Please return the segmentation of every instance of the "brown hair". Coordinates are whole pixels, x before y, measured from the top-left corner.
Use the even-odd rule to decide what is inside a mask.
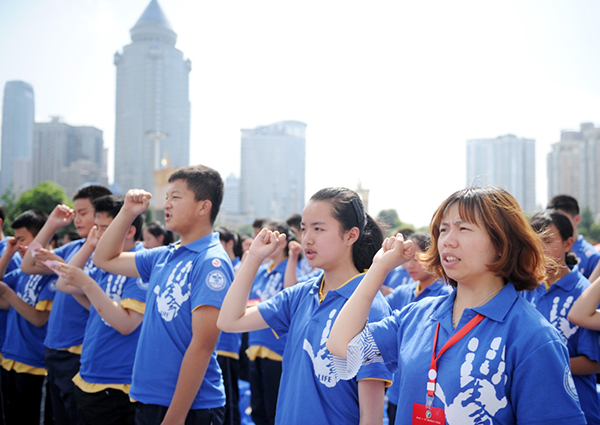
[[[505,190],[497,187],[470,187],[456,192],[446,199],[434,214],[430,226],[430,231],[432,239],[430,248],[422,257],[429,269],[446,280],[451,286],[456,287],[458,283],[446,275],[441,263],[438,251],[439,227],[447,211],[453,205],[457,203],[461,219],[477,225],[486,230],[491,239],[492,244],[499,253],[498,260],[486,265],[489,270],[499,276],[503,277],[504,281],[513,283],[516,290],[530,290],[536,288],[546,277],[545,267],[548,260],[543,251],[543,243],[540,237],[531,227],[527,221],[519,205],[512,195]]]

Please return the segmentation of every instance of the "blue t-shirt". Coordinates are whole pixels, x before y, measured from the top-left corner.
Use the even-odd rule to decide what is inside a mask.
[[[89,318],[87,322],[80,363],[80,374],[85,382],[100,384],[130,384],[135,354],[138,342],[141,326],[127,335],[123,335],[110,326],[101,316],[92,304],[90,308]],[[94,269],[88,273],[111,299],[118,303],[128,299],[145,302],[148,285],[139,278],[135,278],[112,274],[98,268]],[[134,251],[144,249],[141,244],[137,244]]]
[[[5,338],[8,313],[9,310],[0,310],[0,350],[2,349]],[[21,258],[19,254],[15,253],[11,259],[9,263],[5,272],[5,275],[20,267],[21,262]],[[0,256],[3,254],[6,248],[7,238],[0,240]]]
[[[9,336],[6,340],[1,353],[5,358],[38,368],[45,368],[44,355],[44,340],[46,335],[47,323],[41,327],[37,327],[30,323],[12,307],[8,311],[7,326],[6,331]],[[13,289],[19,298],[34,308],[40,301],[53,300],[56,292],[55,284],[57,279],[57,275],[27,275],[19,268],[4,276],[3,281]]]
[[[396,268],[389,273],[384,282],[383,285],[392,288],[396,288],[403,285],[414,282],[408,272],[402,264]]]
[[[48,328],[45,342],[45,346],[56,350],[65,349],[81,345],[83,342],[87,320],[89,315],[89,311],[76,301],[73,296],[59,291],[56,293],[48,322]],[[56,249],[54,253],[62,258],[68,263],[84,244],[86,239],[80,239],[71,242]],[[88,271],[95,267],[92,262],[90,257],[84,270]]]
[[[518,296],[513,285],[509,283],[485,305],[464,311],[457,328],[461,328],[478,313],[485,316],[484,320],[443,354],[438,361],[437,383],[432,406],[445,410],[446,424],[451,425],[490,424],[539,424],[568,425],[585,424],[585,418],[580,408],[574,383],[570,372],[568,352],[558,332],[525,300]],[[427,386],[436,326],[440,324],[436,355],[455,332],[452,326],[452,313],[456,291],[447,296],[431,297],[409,305],[401,311],[394,311],[393,315],[369,327],[383,359],[392,372],[400,366],[400,395],[398,401],[396,424],[411,425],[413,403],[426,404]]]
[[[578,261],[577,267],[581,273],[588,279],[600,260],[600,252],[596,250],[592,244],[585,240],[583,236],[579,235],[577,239],[574,243],[571,249],[576,254]]]
[[[401,285],[395,288],[393,292],[387,295],[384,299],[389,303],[392,310],[400,310],[409,304],[418,301],[427,297],[432,297],[444,295],[448,295],[452,291],[452,287],[440,279],[432,283],[423,290],[417,297],[416,292],[417,282],[413,281],[410,283]],[[392,404],[396,404],[399,394],[400,386],[398,373],[394,373],[393,384],[387,390],[387,396]]]
[[[540,285],[536,290],[523,292],[523,296],[558,330],[567,346],[570,358],[583,355],[594,361],[600,361],[600,332],[578,327],[570,322],[567,317],[572,305],[585,289],[591,284],[575,267],[570,273],[550,286],[547,292],[544,285]],[[573,375],[574,380],[582,409],[586,417],[588,425],[600,425],[600,400],[596,387],[596,374],[589,375]]]
[[[250,297],[252,299],[260,299],[261,302],[267,301],[283,290],[285,270],[288,262],[287,258],[270,271],[270,264],[265,264],[260,267],[254,280]],[[248,341],[248,347],[259,346],[265,347],[282,356],[286,341],[286,336],[282,335],[277,338],[270,328],[249,332]]]
[[[227,291],[234,277],[231,263],[220,242],[218,233],[214,233],[186,245],[171,244],[167,247],[161,247],[136,252],[135,260],[138,271],[143,281],[149,281],[146,303],[146,309],[139,339],[133,371],[133,378],[130,394],[132,398],[142,403],[169,406],[175,390],[183,358],[192,338],[192,312],[198,307],[207,305],[220,308]],[[221,407],[225,405],[225,395],[219,365],[214,351],[200,388],[192,404],[191,409],[201,409]]]
[[[329,291],[322,303],[319,303],[319,293],[322,277],[287,288],[272,298],[258,305],[260,313],[269,326],[279,335],[287,334],[288,338],[283,355],[282,374],[276,412],[276,424],[359,424],[358,380],[369,378],[391,381],[392,375],[381,363],[362,367],[359,372],[357,378],[347,381],[339,380],[333,369],[331,355],[326,345],[331,327],[337,315],[365,275],[360,274],[335,291]],[[380,320],[390,314],[390,307],[379,292],[370,311],[369,320]]]

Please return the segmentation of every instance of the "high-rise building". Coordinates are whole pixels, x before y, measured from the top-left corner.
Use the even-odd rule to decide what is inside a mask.
[[[264,217],[279,220],[283,220],[293,213],[301,213],[304,207],[305,197],[305,136],[306,124],[296,121],[284,121],[273,124],[252,129],[242,129],[240,192],[241,199],[240,208],[249,218]]]
[[[579,131],[561,131],[560,141],[552,145],[552,149],[547,158],[548,198],[561,194],[567,194],[577,199],[581,209],[588,207],[594,215],[600,214],[600,171],[597,166],[600,162],[600,128],[591,123],[582,123]]]
[[[515,198],[526,213],[530,213],[536,210],[535,173],[535,140],[520,138],[513,135],[506,135],[491,139],[475,139],[467,141],[467,185],[474,185],[478,186],[493,185],[501,187],[509,191]]]
[[[154,171],[166,167],[168,161],[173,168],[189,165],[190,139],[190,109],[188,81],[191,64],[190,59],[184,59],[182,52],[175,48],[177,37],[161,8],[156,0],[151,0],[141,17],[130,31],[132,43],[123,48],[123,52],[114,54],[114,62],[116,69],[115,173],[115,181],[124,192],[132,188],[142,188],[152,192],[155,184]]]
[[[63,122],[57,117],[53,117],[49,123],[35,123],[34,132],[33,168],[32,183],[34,185],[44,181],[53,181],[63,187],[69,196],[73,194],[83,184],[92,182],[104,185],[108,184],[105,149],[103,143],[103,134],[101,130],[88,126],[72,126]]]
[[[34,118],[34,93],[31,85],[22,81],[9,81],[5,84],[3,101],[2,122],[1,165],[0,174],[0,194],[4,193],[7,189],[11,189],[17,194],[31,187],[31,166],[33,139]]]

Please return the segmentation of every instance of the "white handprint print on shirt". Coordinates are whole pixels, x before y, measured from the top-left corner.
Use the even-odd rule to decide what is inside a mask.
[[[190,295],[190,286],[187,279],[192,267],[192,261],[188,261],[178,272],[178,270],[182,263],[181,260],[175,267],[169,277],[167,283],[163,292],[159,294],[161,286],[157,285],[154,288],[154,293],[158,295],[156,300],[157,304],[157,309],[164,321],[171,321],[176,317],[183,303],[189,299]]]
[[[21,294],[20,291],[17,295],[25,302],[31,306],[35,306],[36,303],[41,290],[39,283],[43,276],[44,275],[30,275],[30,276]]]
[[[472,337],[468,344],[468,351],[460,370],[460,387],[462,391],[451,401],[447,400],[443,389],[438,381],[435,394],[445,405],[446,420],[449,425],[457,425],[493,423],[493,418],[498,411],[507,406],[507,399],[501,390],[499,399],[497,388],[504,385],[507,378],[505,374],[505,347],[502,343],[502,338],[498,337],[493,339],[483,361],[479,366],[478,373],[473,376],[472,372],[476,366],[475,361],[479,342],[478,338]]]
[[[579,326],[571,325],[567,317],[570,308],[574,301],[574,297],[569,295],[566,299],[562,307],[558,312],[558,305],[560,301],[560,297],[556,296],[553,300],[552,308],[550,312],[550,322],[560,333],[565,343],[566,343],[571,336],[577,332]]]
[[[333,309],[330,313],[324,329],[321,335],[320,346],[319,350],[315,355],[311,343],[306,339],[304,340],[303,349],[307,352],[311,359],[316,376],[321,384],[325,385],[326,387],[331,388],[335,386],[339,380],[333,369],[333,362],[330,354],[325,345],[328,339],[334,317],[337,312],[337,309]]]
[[[122,298],[123,288],[124,284],[127,279],[126,276],[110,274],[107,279],[107,283],[106,287],[105,292],[113,301],[120,304]],[[102,316],[101,318],[103,323],[108,327],[112,327]]]

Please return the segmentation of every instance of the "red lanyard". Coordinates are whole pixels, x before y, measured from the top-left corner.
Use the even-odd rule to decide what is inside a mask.
[[[434,338],[431,365],[429,373],[429,380],[427,386],[428,404],[432,401],[435,393],[437,374],[437,362],[444,352],[459,341],[485,318],[482,314],[478,314],[472,319],[448,340],[446,344],[442,348],[437,356],[435,355],[440,325],[440,323],[438,322]]]

